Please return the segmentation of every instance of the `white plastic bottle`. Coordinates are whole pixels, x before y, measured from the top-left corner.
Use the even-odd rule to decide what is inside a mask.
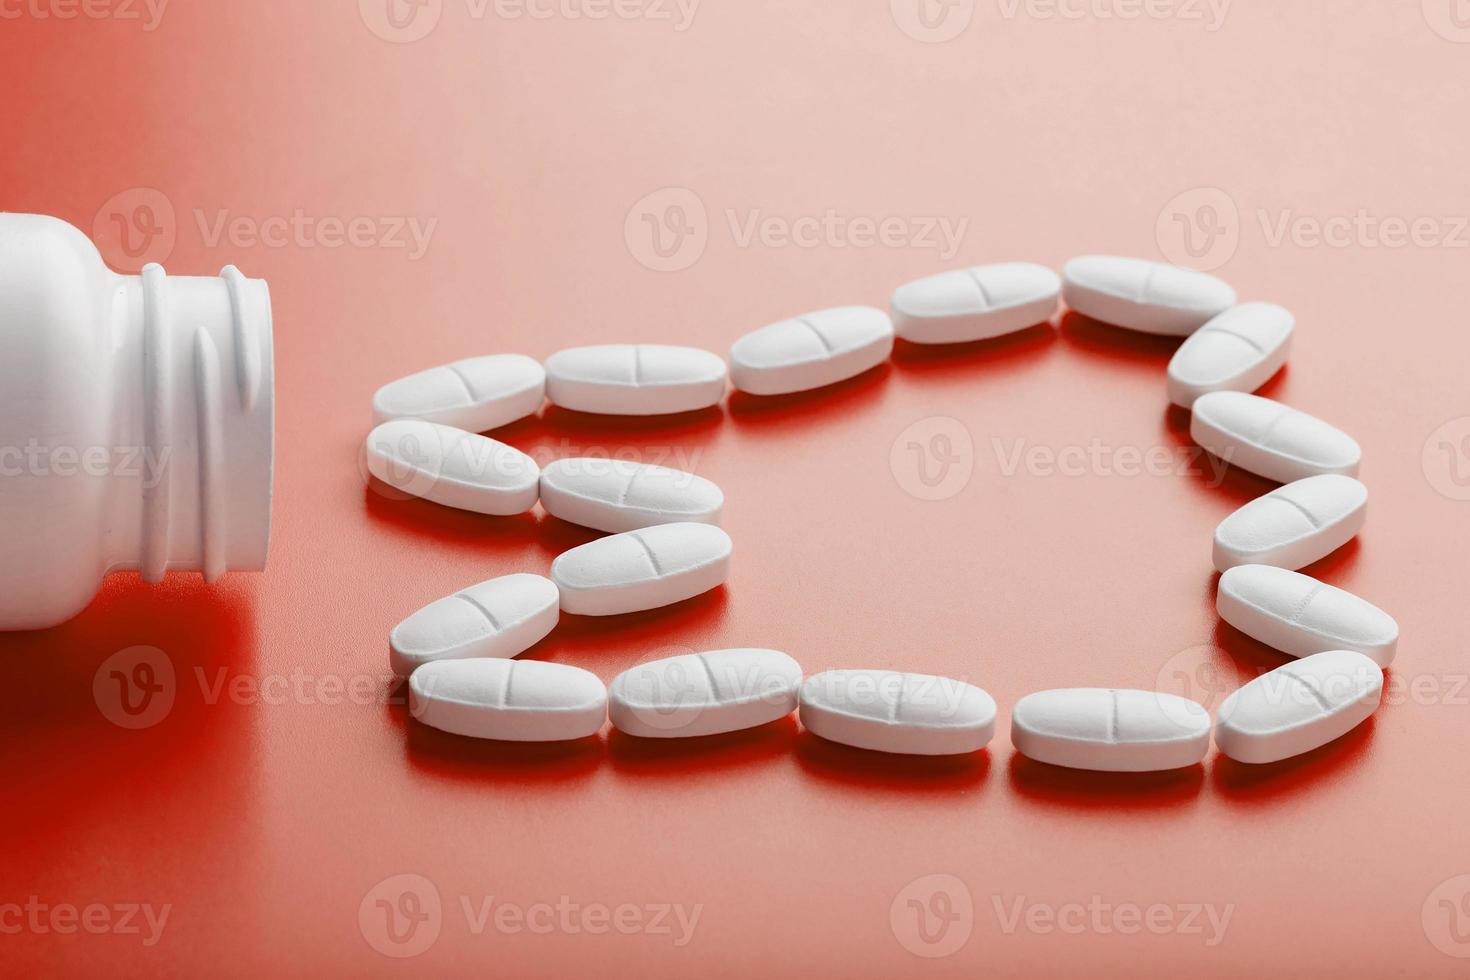
[[[227,266],[218,277],[167,277],[158,265],[148,265],[139,276],[117,275],[106,268],[89,238],[66,222],[46,216],[0,213],[0,529],[0,631],[51,627],[79,613],[94,596],[105,573],[137,569],[147,581],[158,582],[167,570],[199,570],[209,582],[228,569],[262,570],[269,540],[273,453],[273,366],[269,287]]]

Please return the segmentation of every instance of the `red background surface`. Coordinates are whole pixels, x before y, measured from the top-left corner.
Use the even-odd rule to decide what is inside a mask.
[[[651,19],[513,18],[446,1],[426,38],[394,44],[369,30],[375,3],[170,4],[154,30],[119,15],[58,18],[62,5],[7,6],[0,28],[0,209],[56,214],[90,231],[163,196],[158,247],[172,273],[210,274],[229,261],[270,282],[275,302],[278,433],[275,528],[268,572],[230,575],[215,589],[178,574],[159,589],[115,576],[83,616],[51,632],[0,637],[4,777],[0,902],[170,906],[161,941],[27,929],[0,934],[0,971],[23,974],[473,973],[499,975],[1031,975],[1075,968],[1094,975],[1464,976],[1448,905],[1470,892],[1470,800],[1464,611],[1470,503],[1454,499],[1470,447],[1431,434],[1470,413],[1463,289],[1469,252],[1452,218],[1470,214],[1470,48],[1436,32],[1418,3],[1236,2],[1217,31],[1185,18],[1053,17],[984,1],[956,40],[930,45],[906,35],[886,3],[704,2],[687,31]],[[613,675],[667,651],[747,645],[787,649],[810,671],[862,665],[942,673],[984,685],[1001,704],[1001,733],[986,753],[951,761],[892,759],[822,743],[791,720],[746,734],[682,744],[644,744],[615,734],[564,748],[476,744],[413,726],[385,674],[387,629],[429,599],[503,572],[536,571],[590,534],[539,514],[500,521],[389,498],[364,485],[356,461],[375,387],[406,372],[469,355],[617,341],[682,342],[722,351],[741,333],[800,311],[848,303],[883,305],[894,284],[950,266],[1019,258],[1057,265],[1078,252],[1166,255],[1174,196],[1198,187],[1237,206],[1225,275],[1245,297],[1285,303],[1300,320],[1292,364],[1265,392],[1337,423],[1362,442],[1373,513],[1361,539],[1310,570],[1391,610],[1404,629],[1387,704],[1348,738],[1295,761],[1249,769],[1212,755],[1194,771],[1111,778],[1028,765],[1009,747],[1007,707],[1028,691],[1061,686],[1165,687],[1210,701],[1280,658],[1216,621],[1209,553],[1213,525],[1269,485],[1240,472],[1125,476],[1100,465],[1079,476],[1002,468],[1014,446],[1137,448],[1190,462],[1186,416],[1166,410],[1162,372],[1174,345],[1070,318],[1001,342],[935,351],[903,349],[880,371],[823,393],[643,423],[548,411],[502,434],[543,459],[591,452],[666,453],[724,487],[737,564],[727,588],[668,610],[599,622],[569,619],[529,655]],[[495,901],[702,905],[692,942],[659,935],[473,932],[460,906]],[[845,216],[970,219],[961,248],[743,245],[731,229],[755,212],[785,221],[831,209]],[[1225,937],[1004,929],[996,907],[1085,903],[1232,907]],[[304,216],[435,221],[427,250],[210,237],[220,212],[256,223]],[[174,706],[156,725],[132,732],[107,722],[93,696],[94,673],[120,648],[159,648],[174,671]],[[661,274],[639,263],[624,222],[645,194],[687,187],[706,207],[707,248],[689,268]],[[423,875],[442,899],[439,938],[415,960],[380,956],[357,915],[377,884],[396,874]],[[941,502],[916,499],[889,453],[904,428],[937,415],[957,418],[972,440],[970,483]],[[951,874],[974,903],[963,948],[940,959],[893,927],[889,909],[911,881]],[[1361,233],[1342,246],[1268,235],[1278,221],[1358,214],[1438,220],[1442,241],[1387,248]]]

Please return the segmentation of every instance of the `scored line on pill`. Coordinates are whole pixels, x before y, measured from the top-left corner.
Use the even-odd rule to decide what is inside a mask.
[[[796,318],[798,322],[808,328],[816,337],[822,346],[825,353],[829,355],[834,353],[832,346],[817,326],[806,316]]]
[[[478,396],[468,378],[461,369],[452,364],[445,366],[448,371],[463,385],[472,402],[478,400]]]
[[[1137,294],[1134,301],[1140,303],[1145,303],[1153,281],[1161,266],[1151,263],[1143,279],[1140,281]]]
[[[653,550],[645,540],[639,535],[635,533],[630,533],[629,536],[640,545],[644,552],[657,577],[662,578],[664,573],[658,560]]]
[[[1287,619],[1287,623],[1291,624],[1295,624],[1305,612],[1315,598],[1325,587],[1325,583],[1319,583],[1312,587],[1298,604]]]
[[[984,309],[982,312],[987,312],[993,310],[995,305],[989,294],[977,269],[970,269],[965,271],[977,287]]]
[[[1334,706],[1326,699],[1319,689],[1305,678],[1285,668],[1278,668],[1284,676],[1289,678],[1307,691],[1318,705],[1325,710],[1330,712],[1334,710]]]
[[[1232,337],[1240,341],[1245,344],[1257,353],[1263,355],[1267,353],[1266,349],[1250,338],[1234,330],[1218,326],[1208,328],[1208,332],[1216,333]]]
[[[710,687],[711,699],[716,702],[720,702],[721,694],[714,673],[704,653],[700,652],[695,655],[695,659],[699,662],[705,673]]]
[[[1119,719],[1119,691],[1115,689],[1109,689],[1110,701],[1110,711],[1107,735],[1107,741],[1111,744],[1118,743]]]
[[[1294,500],[1284,495],[1279,495],[1272,498],[1287,504],[1298,511],[1306,518],[1313,529],[1320,529],[1321,525],[1320,520],[1311,513],[1306,507]]]
[[[498,632],[503,628],[491,612],[488,607],[465,593],[457,593],[455,597],[465,602],[478,611],[481,616]]]

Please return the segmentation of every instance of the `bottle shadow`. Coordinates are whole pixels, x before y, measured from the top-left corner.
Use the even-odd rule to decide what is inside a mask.
[[[1187,806],[1198,798],[1205,781],[1204,767],[1200,765],[1159,772],[1119,773],[1069,769],[1035,761],[1017,753],[1012,754],[1008,767],[1009,784],[1020,797],[1029,801],[1070,809],[1124,812],[1158,810]]]
[[[76,618],[48,630],[0,634],[0,710],[5,716],[6,736],[0,744],[0,767],[12,792],[23,793],[27,805],[0,808],[0,827],[15,873],[27,876],[31,855],[53,854],[57,840],[73,855],[122,868],[144,866],[157,860],[157,840],[168,840],[171,861],[233,874],[252,859],[235,832],[256,806],[262,687],[258,674],[253,584],[235,575],[211,586],[193,573],[170,573],[159,585],[144,583],[135,572],[108,575],[94,601]],[[209,801],[203,805],[138,809],[139,800]],[[99,824],[104,812],[115,817]]]
[[[804,729],[795,740],[795,753],[798,764],[803,771],[821,780],[869,792],[875,795],[896,793],[925,794],[960,793],[984,784],[991,765],[990,750],[947,756],[900,755],[855,748],[826,740]]]

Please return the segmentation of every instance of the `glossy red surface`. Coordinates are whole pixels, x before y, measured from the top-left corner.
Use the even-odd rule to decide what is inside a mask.
[[[267,573],[230,575],[215,589],[182,574],[156,589],[119,575],[77,620],[47,633],[0,637],[6,803],[0,810],[0,971],[10,975],[487,974],[514,976],[950,975],[1461,976],[1470,950],[1470,698],[1465,633],[1470,458],[1464,305],[1470,47],[1417,5],[1234,2],[1216,31],[1187,17],[1044,16],[1039,5],[983,4],[954,41],[922,44],[902,0],[890,4],[701,3],[686,31],[650,17],[510,16],[511,8],[429,1],[427,37],[396,44],[380,3],[169,4],[152,31],[143,5],[64,19],[46,2],[0,7],[0,209],[52,213],[98,233],[114,266],[159,257],[173,273],[211,273],[229,261],[270,282],[275,305],[279,427],[274,541]],[[716,410],[664,421],[601,420],[552,409],[496,435],[543,458],[607,451],[693,469],[724,487],[737,564],[726,588],[674,608],[602,622],[568,619],[529,655],[613,675],[660,653],[741,645],[780,647],[806,667],[883,666],[964,677],[996,696],[1003,730],[987,752],[953,761],[889,758],[822,743],[795,722],[680,745],[618,736],[549,748],[477,744],[412,725],[386,670],[387,629],[428,600],[495,574],[537,570],[591,534],[540,515],[494,520],[391,497],[364,483],[357,461],[375,387],[403,373],[472,354],[634,340],[725,348],[740,333],[799,311],[848,303],[883,304],[895,284],[951,266],[1102,251],[1160,257],[1178,249],[1177,213],[1243,296],[1289,306],[1300,324],[1291,364],[1264,392],[1339,424],[1363,444],[1372,515],[1361,539],[1309,570],[1388,609],[1404,629],[1387,702],[1368,725],[1307,757],[1254,769],[1218,757],[1184,772],[1127,778],[1060,771],[1017,758],[1005,733],[1008,706],[1029,691],[1060,686],[1161,687],[1211,702],[1280,658],[1220,623],[1213,612],[1212,527],[1269,485],[1192,455],[1185,412],[1167,409],[1162,373],[1175,344],[1068,317],[1001,341],[931,351],[901,346],[888,366],[823,393],[768,400],[736,396]],[[681,212],[707,242],[695,261],[652,253],[638,202],[663,187],[687,188],[704,208]],[[173,703],[148,728],[119,727],[115,653],[140,644]],[[1313,241],[1309,225],[1363,212],[1438,229],[1398,248],[1348,226],[1345,246]],[[901,243],[853,244],[851,219],[898,219]],[[748,233],[752,223],[818,229],[815,248]],[[951,255],[920,240],[939,217],[965,232]],[[957,458],[945,500],[919,499],[944,470],[937,449]],[[119,910],[143,902],[168,919],[152,937],[145,919]],[[326,219],[360,220],[357,244],[342,244]],[[103,934],[60,931],[84,912]]]

